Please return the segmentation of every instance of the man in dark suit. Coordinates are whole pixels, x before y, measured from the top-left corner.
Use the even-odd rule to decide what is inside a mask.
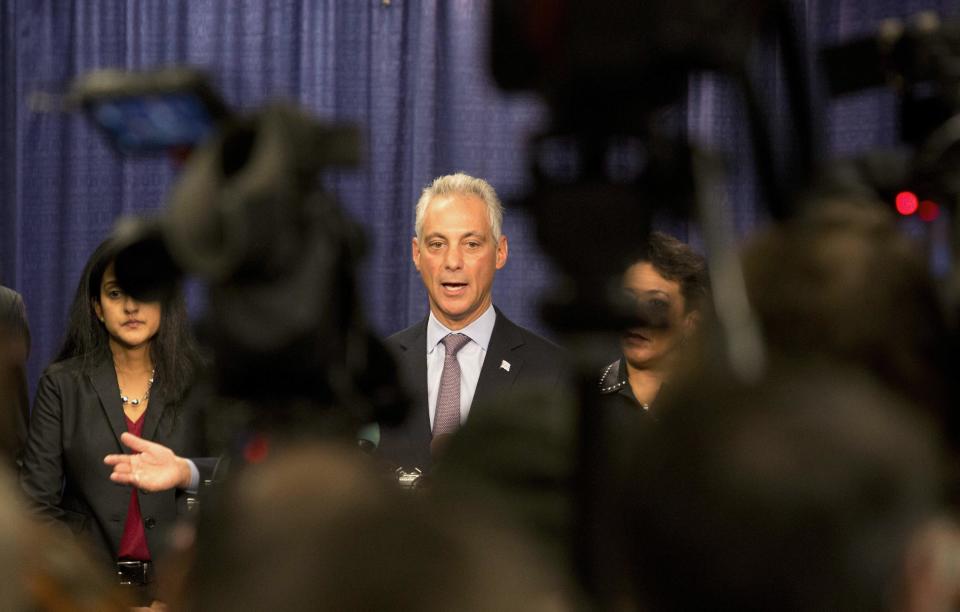
[[[30,336],[23,302],[20,294],[4,286],[0,286],[0,463],[5,463],[10,469],[18,470],[21,463],[29,416],[26,376],[26,363],[30,346]]]
[[[563,373],[563,357],[560,347],[515,324],[493,305],[491,292],[495,273],[507,263],[508,239],[501,232],[503,209],[491,184],[463,173],[439,177],[423,192],[416,206],[415,236],[412,241],[412,259],[426,287],[431,312],[425,319],[387,339],[397,358],[413,400],[407,420],[399,427],[381,429],[380,454],[389,462],[406,469],[419,468],[426,473],[447,436],[455,432],[475,407],[501,402],[520,386],[556,385]]]

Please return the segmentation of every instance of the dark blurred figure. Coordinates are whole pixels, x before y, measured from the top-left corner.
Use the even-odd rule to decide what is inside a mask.
[[[637,307],[638,324],[626,330],[621,337],[622,357],[605,367],[600,378],[600,392],[604,397],[604,404],[622,406],[628,409],[649,411],[661,389],[677,366],[682,347],[697,333],[708,298],[708,280],[705,260],[690,247],[677,239],[661,232],[652,232],[647,244],[624,273],[622,282],[624,290]]]
[[[82,549],[74,542],[64,539],[48,526],[32,521],[12,478],[5,468],[0,468],[0,610],[7,612],[118,612],[129,609],[129,605],[117,586],[108,580]]]
[[[552,570],[573,579],[573,541],[575,498],[574,476],[576,467],[578,438],[578,407],[575,394],[567,387],[523,389],[505,401],[478,412],[451,443],[442,466],[437,467],[429,493],[446,505],[473,508],[500,524],[513,525],[530,535]],[[625,418],[605,421],[619,428],[624,438],[645,419]]]
[[[513,535],[462,509],[420,505],[425,498],[403,494],[383,478],[377,466],[353,447],[317,443],[271,454],[265,462],[247,467],[223,484],[222,496],[198,531],[194,569],[181,590],[181,596],[169,598],[174,606],[207,612],[223,610],[565,610],[563,592],[547,579],[541,563]]]
[[[744,273],[750,300],[755,309],[773,362],[786,356],[827,357],[864,367],[885,384],[935,420],[953,457],[960,457],[960,416],[956,409],[958,382],[952,357],[956,350],[955,330],[951,329],[929,269],[926,250],[898,230],[892,212],[872,200],[834,200],[820,202],[792,221],[757,235],[743,251]],[[960,462],[954,461],[947,465],[948,494],[955,506],[960,507]]]
[[[15,470],[19,468],[26,437],[29,410],[26,379],[26,362],[30,347],[30,337],[24,305],[20,295],[11,289],[0,285],[0,462]]]
[[[750,301],[755,307],[765,339],[775,360],[780,355],[826,356],[863,366],[896,391],[942,418],[949,408],[947,381],[950,334],[923,249],[898,231],[891,212],[873,202],[827,201],[787,224],[757,235],[744,251],[744,270]]]
[[[823,364],[817,367],[790,366],[774,373],[757,388],[733,388],[728,382],[706,381],[664,412],[656,429],[637,441],[635,458],[623,475],[624,488],[618,505],[620,523],[612,522],[627,550],[634,594],[640,608],[660,612],[710,610],[790,612],[913,610],[947,610],[957,585],[957,568],[951,562],[948,576],[938,567],[918,567],[915,547],[937,516],[940,485],[936,437],[922,419],[894,395],[857,370]],[[948,560],[957,554],[955,535],[950,535]]]

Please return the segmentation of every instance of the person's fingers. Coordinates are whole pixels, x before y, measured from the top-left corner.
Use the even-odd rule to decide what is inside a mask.
[[[138,452],[146,452],[152,450],[159,445],[156,444],[134,435],[128,432],[121,433],[120,439],[123,444],[132,450]]]
[[[114,473],[120,473],[122,474],[131,473],[133,470],[132,466],[128,463],[123,463],[113,466]]]
[[[125,485],[130,485],[135,484],[135,480],[133,474],[129,472],[123,473],[118,472],[114,472],[109,475],[112,482]]]
[[[111,454],[104,457],[104,463],[108,465],[116,466],[130,463],[130,456],[123,454]]]

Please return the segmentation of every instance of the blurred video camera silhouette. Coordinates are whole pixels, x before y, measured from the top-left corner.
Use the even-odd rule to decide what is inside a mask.
[[[617,259],[644,241],[655,213],[664,211],[684,217],[694,214],[694,183],[693,152],[684,127],[666,117],[670,108],[685,98],[691,73],[697,70],[730,70],[742,64],[764,18],[766,1],[720,1],[637,2],[629,0],[607,0],[599,6],[562,0],[546,2],[504,0],[493,3],[491,72],[502,90],[534,90],[550,105],[550,130],[532,140],[529,158],[535,183],[529,197],[521,203],[535,216],[542,246],[574,281],[580,300],[591,302],[583,314],[597,324],[595,314],[609,309],[611,285],[618,285],[618,275],[629,262]],[[556,315],[556,325],[566,327],[574,321],[569,311]],[[571,238],[604,248],[570,249]]]
[[[626,0],[605,0],[601,6],[567,1],[502,0],[492,3],[492,73],[499,87],[509,91],[536,91],[550,107],[550,127],[530,141],[528,156],[533,185],[518,203],[534,217],[540,244],[566,277],[563,290],[544,303],[544,318],[560,332],[613,332],[636,323],[636,307],[618,300],[617,290],[630,253],[646,242],[655,219],[698,220],[717,291],[714,295],[722,355],[738,378],[756,378],[763,362],[762,342],[748,307],[732,249],[737,240],[718,200],[725,188],[724,168],[730,161],[712,147],[693,141],[685,122],[688,87],[695,74],[712,73],[727,79],[742,93],[762,205],[778,220],[792,215],[800,185],[808,182],[817,155],[810,134],[815,133],[799,44],[790,25],[790,6],[775,0],[683,0],[639,3]],[[794,140],[777,147],[770,137],[773,132],[752,75],[750,57],[758,45],[779,36],[793,113],[786,132]],[[788,157],[779,167],[774,149]],[[591,246],[583,249],[569,248],[574,243]]]
[[[538,93],[550,108],[550,125],[530,142],[527,157],[534,183],[518,203],[534,217],[539,242],[564,276],[561,289],[544,301],[544,318],[562,335],[575,363],[579,411],[573,497],[575,504],[574,557],[583,591],[614,607],[615,556],[598,532],[602,484],[610,466],[610,446],[596,387],[598,366],[622,330],[637,326],[663,327],[668,323],[660,305],[624,298],[620,279],[635,252],[647,244],[655,219],[663,212],[675,219],[699,218],[710,261],[719,334],[717,357],[710,362],[729,368],[735,378],[757,378],[764,361],[762,341],[751,313],[733,247],[735,241],[716,196],[723,190],[723,162],[716,153],[690,139],[682,110],[692,76],[703,71],[723,74],[744,90],[761,187],[773,217],[789,216],[788,187],[796,183],[791,171],[777,172],[771,163],[769,129],[750,91],[748,58],[757,40],[786,18],[783,3],[766,0],[639,2],[631,0],[605,0],[599,4],[559,0],[495,0],[492,5],[492,73],[498,85],[507,91],[528,90]],[[809,118],[801,113],[792,124],[797,134],[812,133]],[[812,157],[808,146],[794,148]]]
[[[885,19],[874,34],[822,49],[820,56],[830,93],[834,96],[843,96],[872,88],[885,87],[895,92],[898,99],[899,146],[888,150],[872,151],[852,161],[857,177],[876,191],[884,201],[894,203],[894,194],[905,190],[914,193],[921,200],[929,200],[954,209],[960,195],[960,72],[956,67],[960,59],[960,21],[943,21],[934,13],[924,11],[907,20]]]
[[[355,166],[361,158],[358,132],[351,127],[325,124],[293,107],[276,103],[245,116],[232,114],[200,72],[179,68],[140,73],[101,70],[79,78],[70,94],[122,155],[168,153],[184,163],[165,210],[157,219],[130,219],[118,225],[115,236],[124,246],[115,264],[120,282],[132,293],[145,298],[172,287],[185,273],[200,278],[209,292],[202,334],[214,352],[214,371],[220,394],[256,402],[279,413],[286,403],[345,408],[356,422],[393,422],[403,417],[403,404],[390,357],[366,326],[355,282],[355,267],[363,251],[362,234],[319,183],[318,174],[323,168]]]

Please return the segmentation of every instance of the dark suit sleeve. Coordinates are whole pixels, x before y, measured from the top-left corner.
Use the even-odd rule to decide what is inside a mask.
[[[204,485],[224,476],[223,472],[228,462],[224,460],[224,455],[214,456],[222,450],[224,443],[223,439],[214,440],[209,431],[208,412],[211,403],[216,401],[217,395],[208,379],[197,380],[188,392],[182,406],[183,412],[191,416],[184,425],[190,433],[192,444],[189,448],[176,450],[177,454],[189,460],[197,469],[199,480],[196,491],[191,488],[185,489],[191,496],[202,489]]]
[[[22,462],[23,447],[25,443],[29,413],[25,372],[25,363],[29,353],[30,337],[23,301],[18,293],[0,285],[0,354],[0,404],[2,411],[0,415],[0,450],[5,454],[3,458],[8,465],[18,469]]]
[[[210,482],[214,481],[219,466],[221,462],[220,458],[214,457],[203,457],[201,458],[189,458],[198,469],[199,477],[199,486],[202,487],[205,482]]]
[[[64,473],[63,469],[62,438],[62,411],[63,407],[61,390],[52,376],[45,374],[40,380],[31,417],[23,465],[20,471],[20,483],[27,496],[30,503],[41,515],[57,519],[64,519],[63,512],[58,506],[61,500]]]

